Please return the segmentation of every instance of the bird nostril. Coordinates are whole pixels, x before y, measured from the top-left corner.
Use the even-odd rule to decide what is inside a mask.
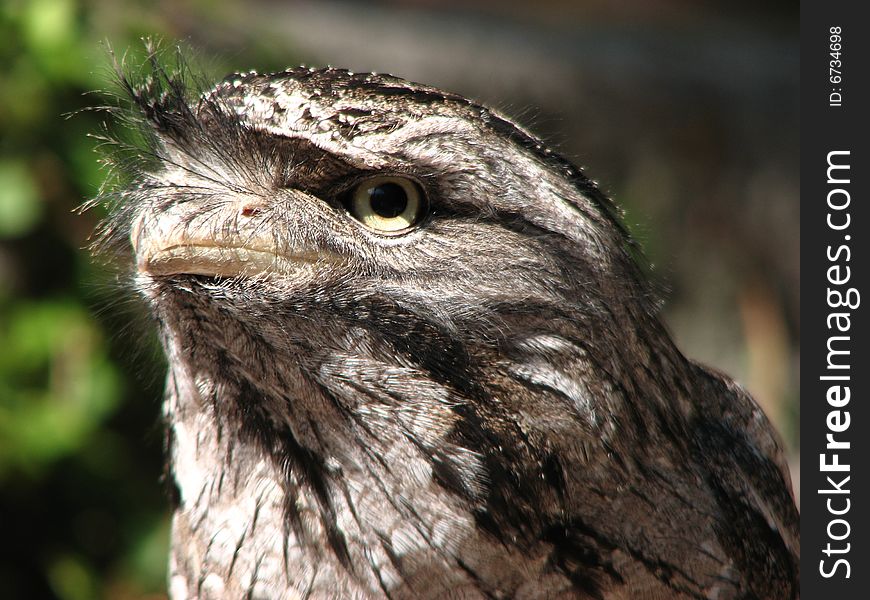
[[[254,206],[244,206],[241,211],[241,215],[245,217],[251,217],[259,215],[261,211],[261,208]]]

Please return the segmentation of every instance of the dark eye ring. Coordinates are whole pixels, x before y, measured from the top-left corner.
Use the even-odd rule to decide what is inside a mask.
[[[351,190],[348,203],[348,209],[351,215],[363,224],[373,230],[384,233],[401,233],[411,228],[421,220],[425,212],[426,204],[422,190],[413,180],[397,176],[376,176],[360,182]]]

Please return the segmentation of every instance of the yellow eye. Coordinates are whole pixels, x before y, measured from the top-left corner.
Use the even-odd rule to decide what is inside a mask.
[[[397,233],[412,227],[422,218],[425,207],[425,201],[418,185],[412,181],[401,177],[391,176],[381,176],[368,179],[358,184],[352,191],[349,209],[354,217],[369,228],[380,232]]]

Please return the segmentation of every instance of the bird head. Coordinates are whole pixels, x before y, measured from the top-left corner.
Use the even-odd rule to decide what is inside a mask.
[[[636,262],[637,254],[611,203],[588,178],[530,134],[496,112],[455,95],[390,76],[301,67],[274,74],[237,73],[192,99],[182,80],[158,71],[140,87],[123,80],[142,116],[150,138],[149,157],[135,173],[135,184],[124,191],[113,231],[128,229],[135,256],[136,281],[167,331],[185,331],[186,354],[201,348],[225,347],[255,375],[285,352],[303,376],[326,377],[326,355],[365,355],[399,369],[419,371],[440,384],[471,390],[499,379],[489,370],[511,371],[549,354],[620,376],[631,371],[631,363],[647,360],[644,346],[613,332],[640,330],[655,322],[655,307]],[[192,302],[200,311],[216,311],[214,318],[195,320],[183,309]],[[233,323],[201,330],[191,323]],[[591,397],[576,401],[594,411]]]

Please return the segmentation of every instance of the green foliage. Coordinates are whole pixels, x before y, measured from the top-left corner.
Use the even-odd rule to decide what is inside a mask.
[[[120,383],[117,371],[106,355],[106,348],[98,329],[86,312],[74,300],[54,299],[35,302],[16,303],[4,311],[8,318],[0,326],[0,397],[5,398],[0,410],[0,483],[8,470],[17,469],[35,478],[44,472],[47,466],[64,456],[80,451],[83,445],[110,413],[115,412],[120,396]]]
[[[105,597],[134,597],[165,592],[169,508],[160,488],[162,442],[159,424],[160,366],[156,351],[147,356],[130,346],[144,336],[117,333],[138,320],[112,274],[99,272],[84,249],[100,215],[98,209],[79,216],[74,210],[96,192],[105,176],[89,134],[99,132],[106,115],[86,108],[106,103],[106,97],[93,91],[111,87],[110,57],[101,40],[108,37],[120,48],[142,44],[135,37],[143,22],[132,15],[108,19],[107,6],[70,0],[11,0],[0,3],[0,521],[5,540],[0,555],[0,597],[82,599]]]
[[[16,237],[27,233],[38,223],[42,216],[42,206],[35,182],[28,171],[26,165],[20,161],[12,159],[0,161],[0,238]]]

